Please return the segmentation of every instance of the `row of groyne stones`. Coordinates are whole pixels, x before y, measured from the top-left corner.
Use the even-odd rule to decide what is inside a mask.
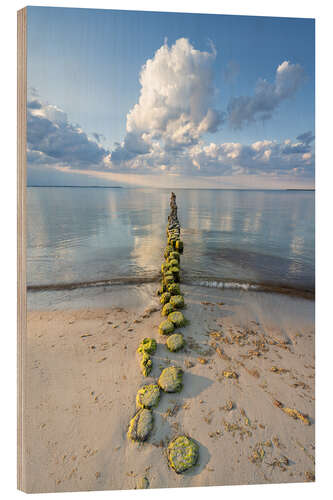
[[[180,261],[183,250],[183,243],[180,237],[180,225],[177,214],[176,196],[172,192],[170,203],[170,214],[168,218],[167,235],[167,245],[164,252],[164,261],[161,266],[161,285],[157,292],[160,298],[162,316],[166,317],[159,326],[159,334],[167,337],[166,345],[169,351],[174,352],[181,350],[185,344],[183,335],[174,330],[186,326],[187,321],[181,311],[185,306],[185,301],[180,289]],[[169,393],[176,393],[181,391],[183,387],[183,370],[176,366],[169,366],[163,369],[156,383],[145,385],[139,389],[136,398],[136,412],[129,425],[128,432],[128,437],[131,441],[142,442],[147,440],[153,428],[154,416],[152,410],[158,406],[162,392]],[[170,441],[166,451],[169,465],[176,473],[183,473],[197,463],[199,455],[199,448],[197,443],[187,435],[179,435]],[[137,351],[140,355],[140,366],[143,376],[148,377],[153,367],[152,357],[156,350],[157,344],[155,339],[147,337],[141,341]]]

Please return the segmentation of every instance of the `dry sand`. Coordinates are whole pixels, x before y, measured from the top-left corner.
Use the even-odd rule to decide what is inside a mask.
[[[89,299],[90,308],[83,302],[68,296],[61,309],[52,310],[52,299],[44,310],[28,312],[28,332],[24,414],[24,490],[31,492],[124,489],[134,488],[139,477],[146,476],[151,488],[266,483],[297,482],[311,479],[314,467],[314,303],[303,299],[253,292],[241,292],[182,286],[187,306],[183,313],[191,323],[181,330],[188,344],[182,352],[170,354],[157,330],[161,319],[158,298],[153,296],[153,285],[120,288],[112,294],[103,293],[105,307],[101,308]],[[179,394],[163,394],[155,415],[154,430],[148,441],[140,445],[130,443],[126,435],[129,421],[135,412],[135,398],[138,388],[144,384],[158,378],[161,368],[174,364],[184,369],[184,388]],[[192,470],[180,475],[169,469],[165,453],[167,442],[179,433],[187,433],[200,444],[200,461]],[[136,349],[142,338],[148,336],[155,337],[159,345],[153,359],[152,377],[144,378],[141,374]],[[274,399],[309,416],[310,426],[294,419],[273,404]],[[224,379],[223,370],[237,372],[238,379]],[[225,410],[226,401],[233,401],[232,411]],[[219,332],[229,343],[211,332]],[[272,366],[283,370],[273,372]]]

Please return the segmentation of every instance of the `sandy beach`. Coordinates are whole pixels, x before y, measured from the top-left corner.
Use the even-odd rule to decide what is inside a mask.
[[[39,296],[40,310],[36,310],[36,294],[28,314],[27,360],[25,369],[24,436],[24,490],[30,492],[123,489],[135,488],[140,478],[147,477],[150,488],[290,482],[302,482],[314,479],[314,413],[314,301],[274,294],[214,289],[181,285],[187,306],[183,313],[190,323],[181,329],[187,345],[181,352],[170,353],[165,346],[166,339],[157,332],[161,319],[159,299],[155,294],[156,284],[140,286],[114,287],[112,291],[99,292],[104,301],[82,300],[82,291],[70,292],[58,303],[55,295],[43,301]],[[135,412],[135,396],[141,386],[157,379],[162,369],[171,364],[184,369],[183,390],[176,394],[162,394],[160,403],[154,411],[154,429],[148,441],[139,445],[127,440],[128,425]],[[185,474],[177,474],[167,466],[166,444],[177,434],[189,434],[200,446],[199,463]],[[158,344],[150,377],[144,378],[140,372],[137,348],[141,340],[147,336],[155,338]],[[287,408],[298,410],[305,420],[294,418],[287,412]],[[236,378],[227,378],[225,373],[234,373]]]

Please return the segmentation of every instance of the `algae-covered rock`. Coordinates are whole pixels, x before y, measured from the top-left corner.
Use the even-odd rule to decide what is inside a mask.
[[[169,245],[165,248],[164,257],[167,258],[169,256],[170,252],[174,251],[173,250],[173,247],[170,245]]]
[[[152,369],[152,361],[148,353],[144,352],[143,351],[141,362],[140,360],[140,365],[141,371],[142,373],[145,377],[149,375]]]
[[[178,267],[172,266],[174,267],[169,268],[169,272],[173,274],[172,275],[175,281],[178,282],[179,282],[180,278],[180,271]]]
[[[175,280],[173,274],[169,274],[171,275],[165,275],[164,278],[164,282],[167,287],[168,290],[169,285],[171,285]]]
[[[170,304],[176,309],[182,309],[184,306],[185,305],[183,296],[181,295],[172,295],[174,296],[170,296]]]
[[[180,392],[182,388],[182,382],[183,372],[181,369],[174,366],[171,366],[164,369],[163,370],[158,380],[158,384],[163,391],[171,393]]]
[[[162,303],[164,305],[170,301],[171,296],[170,292],[166,292],[162,294],[160,299],[161,305]]]
[[[178,283],[170,283],[167,288],[168,292],[172,295],[180,295],[180,287]]]
[[[176,259],[169,258],[168,263],[169,268],[176,267],[178,268],[179,266],[179,261]],[[171,268],[170,271],[172,271]]]
[[[135,489],[148,489],[149,487],[149,481],[146,476],[142,476],[138,478],[137,477]]]
[[[137,350],[138,353],[143,353],[154,354],[156,350],[157,344],[155,339],[151,338],[144,338],[141,342]]]
[[[167,335],[171,334],[174,330],[174,326],[173,323],[167,320],[164,320],[159,326],[159,333],[162,335]]]
[[[173,259],[177,260],[178,264],[180,260],[180,253],[175,251],[171,252],[169,255],[169,259]]]
[[[163,263],[161,266],[161,270],[162,274],[166,272],[168,268],[168,263]]]
[[[136,398],[136,403],[138,408],[145,408],[149,409],[157,406],[159,402],[160,396],[160,390],[158,384],[149,384],[151,385],[146,385],[139,389]]]
[[[181,473],[187,470],[196,464],[199,456],[199,445],[190,438],[184,435],[177,437],[170,442],[168,446],[167,453],[169,464],[175,471],[177,473]]]
[[[161,312],[162,316],[167,316],[172,312],[174,311],[174,307],[172,306],[170,302],[167,302],[163,307]]]
[[[180,311],[174,311],[168,315],[168,320],[174,324],[176,328],[177,327],[180,327],[185,326],[186,322],[186,321],[183,315]]]
[[[175,244],[175,246],[176,250],[180,252],[180,253],[183,252],[183,242],[181,240],[177,240]]]
[[[179,333],[174,333],[176,334],[172,334],[167,340],[167,344],[166,342],[168,348],[171,352],[175,352],[179,350],[183,347],[185,342],[184,341],[183,335]]]
[[[153,427],[153,415],[151,410],[142,408],[137,411],[137,412],[133,418],[131,419],[128,431],[128,438],[133,441],[144,441],[148,438],[151,431]]]

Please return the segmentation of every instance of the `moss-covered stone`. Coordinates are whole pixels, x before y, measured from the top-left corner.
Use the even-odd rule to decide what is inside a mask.
[[[163,307],[161,312],[162,316],[167,316],[172,312],[174,311],[174,307],[172,306],[170,302],[167,302]]]
[[[179,239],[177,240],[176,241],[175,246],[176,250],[180,252],[181,254],[183,251],[183,242]]]
[[[181,473],[187,470],[192,467],[197,463],[199,455],[199,445],[190,438],[184,435],[175,438],[170,442],[167,449],[167,453],[169,464],[175,471],[177,473]]]
[[[152,369],[152,361],[148,353],[144,352],[143,351],[142,357],[140,363],[141,372],[145,377],[149,375]]]
[[[168,263],[166,262],[164,263],[162,263],[161,267],[161,271],[163,275],[167,270],[168,268]]]
[[[162,371],[160,376],[158,380],[158,384],[162,390],[169,393],[180,392],[182,388],[182,382],[183,372],[181,369],[174,366],[171,366],[166,368]]]
[[[139,389],[136,398],[136,403],[138,408],[145,408],[150,409],[157,406],[159,402],[160,396],[160,390],[158,384],[149,384],[151,385],[146,385]]]
[[[173,323],[167,320],[164,320],[159,326],[159,333],[162,335],[167,335],[171,334],[174,330],[174,326]]]
[[[178,267],[177,267],[174,266],[169,269],[169,272],[171,272],[175,282],[179,282],[180,280],[180,271]]]
[[[181,295],[175,295],[171,296],[170,294],[170,298],[169,301],[171,305],[172,305],[174,309],[180,309],[184,308],[185,305],[183,296]]]
[[[128,431],[128,438],[133,441],[144,441],[148,438],[151,431],[153,427],[153,414],[151,410],[143,408],[140,408],[137,412],[133,418],[131,419]]]
[[[183,335],[179,333],[175,333],[168,337],[167,342],[166,344],[168,349],[172,352],[175,352],[179,350],[183,347],[185,342],[184,341]]]
[[[141,353],[154,354],[156,350],[157,344],[155,339],[151,338],[144,338],[141,342],[137,350],[138,353]]]
[[[170,283],[167,288],[168,292],[172,295],[179,295],[181,294],[180,289],[180,287],[178,283]]]
[[[175,251],[172,252],[170,252],[169,257],[169,259],[173,259],[177,260],[178,264],[180,260],[180,253]]]
[[[170,270],[172,273],[172,270],[170,268],[175,267],[177,267],[179,271],[179,261],[176,259],[169,259],[168,262],[168,264]]]
[[[164,278],[164,282],[167,288],[168,288],[168,286],[175,282],[174,277],[173,275],[165,275]]]
[[[180,327],[185,326],[186,322],[186,321],[183,315],[180,311],[174,311],[168,315],[168,320],[174,324],[176,328],[177,327]]]
[[[161,305],[162,303],[164,305],[170,301],[171,296],[170,292],[166,292],[162,294],[160,299]]]
[[[174,251],[173,250],[173,247],[170,245],[169,245],[165,248],[164,257],[167,258],[169,256],[170,252]]]

